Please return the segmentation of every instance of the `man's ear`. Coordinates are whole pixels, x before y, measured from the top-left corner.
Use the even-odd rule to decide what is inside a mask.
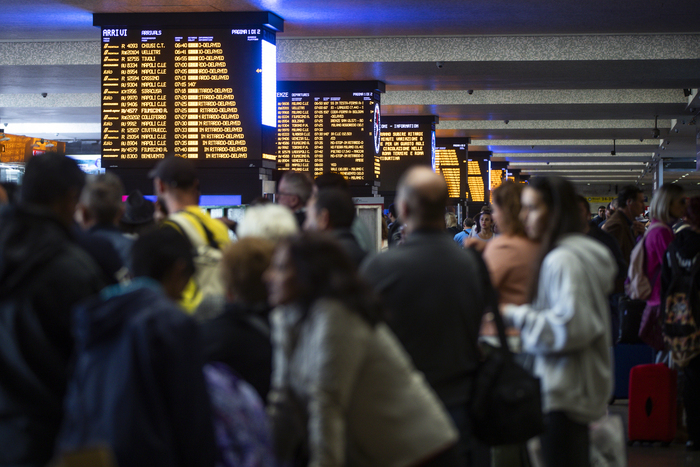
[[[155,192],[154,194],[157,196],[161,194],[165,191],[165,185],[161,179],[159,178],[154,178],[154,182],[153,180]]]
[[[78,203],[75,210],[74,219],[83,229],[87,229],[91,221],[91,217],[90,212],[87,207],[83,203]]]
[[[330,228],[330,217],[328,209],[321,209],[317,214],[317,224],[320,230],[324,231]]]
[[[405,223],[407,218],[409,217],[411,213],[408,204],[404,199],[398,199],[395,203],[398,218],[400,219]]]

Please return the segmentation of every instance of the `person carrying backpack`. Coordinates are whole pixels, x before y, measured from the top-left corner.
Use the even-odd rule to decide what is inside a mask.
[[[672,241],[674,236],[671,226],[676,220],[684,215],[685,209],[685,198],[683,190],[680,186],[673,184],[665,184],[654,193],[651,203],[650,210],[651,223],[643,240],[644,260],[643,278],[648,280],[648,295],[635,297],[648,300],[642,316],[639,334],[640,338],[655,349],[661,351],[665,350],[661,326],[661,314],[660,310],[661,294],[661,284],[660,277],[662,261],[667,248]],[[633,283],[640,277],[638,273],[636,277],[629,276]],[[630,265],[634,264],[631,258]]]
[[[153,180],[155,193],[160,201],[166,205],[169,215],[165,221],[165,225],[170,225],[188,238],[195,251],[195,273],[183,293],[180,303],[188,313],[199,312],[198,308],[204,299],[211,298],[204,303],[214,307],[219,301],[222,305],[224,289],[220,271],[222,251],[230,242],[226,225],[217,220],[213,219],[199,208],[200,187],[195,168],[192,162],[183,158],[171,156],[163,159],[148,174]]]
[[[669,247],[664,257],[661,276],[663,329],[665,341],[670,348],[675,363],[684,369],[681,374],[682,397],[686,412],[686,420],[689,439],[685,448],[694,451],[700,450],[700,374],[700,200],[700,196],[690,198],[687,204],[687,216],[689,227],[679,232]]]

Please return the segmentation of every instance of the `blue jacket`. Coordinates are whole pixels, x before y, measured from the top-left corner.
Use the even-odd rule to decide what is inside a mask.
[[[73,326],[76,341],[75,370],[69,383],[65,403],[65,416],[59,437],[58,448],[61,452],[96,444],[109,445],[114,452],[119,466],[213,466],[217,460],[210,405],[202,371],[203,364],[195,322],[181,311],[176,304],[166,297],[157,282],[141,278],[126,286],[106,287],[99,296],[78,307],[75,312]]]

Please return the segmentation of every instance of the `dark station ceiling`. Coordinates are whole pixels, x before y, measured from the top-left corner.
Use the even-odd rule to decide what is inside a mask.
[[[299,0],[228,1],[156,0],[27,0],[23,2],[0,0],[0,121],[7,133],[66,139],[99,139],[100,107],[99,28],[92,26],[92,13],[214,12],[219,11],[271,11],[284,19],[284,32],[278,34],[278,80],[382,80],[387,91],[382,97],[382,115],[438,115],[437,137],[471,137],[473,149],[493,151],[495,160],[505,160],[531,174],[558,170],[579,185],[639,182],[651,185],[651,170],[658,161],[667,161],[664,181],[678,181],[690,189],[700,189],[700,176],[696,170],[696,115],[700,108],[700,2],[669,0],[548,0],[529,2],[511,0],[433,1]],[[651,138],[656,116],[661,138]],[[615,138],[617,156],[609,155]]]

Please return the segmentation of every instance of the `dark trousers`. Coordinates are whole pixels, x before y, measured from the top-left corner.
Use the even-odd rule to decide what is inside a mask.
[[[477,440],[472,435],[472,429],[470,420],[467,411],[466,404],[453,406],[446,408],[458,430],[460,438],[457,447],[457,453],[459,461],[458,465],[466,467],[490,467],[490,448]]]
[[[562,411],[553,411],[545,414],[545,431],[541,438],[543,460],[546,467],[590,467],[589,450],[589,436],[588,425],[574,422]]]
[[[683,386],[682,391],[683,403],[685,407],[687,427],[689,440],[700,443],[700,356],[696,356],[683,370]]]

